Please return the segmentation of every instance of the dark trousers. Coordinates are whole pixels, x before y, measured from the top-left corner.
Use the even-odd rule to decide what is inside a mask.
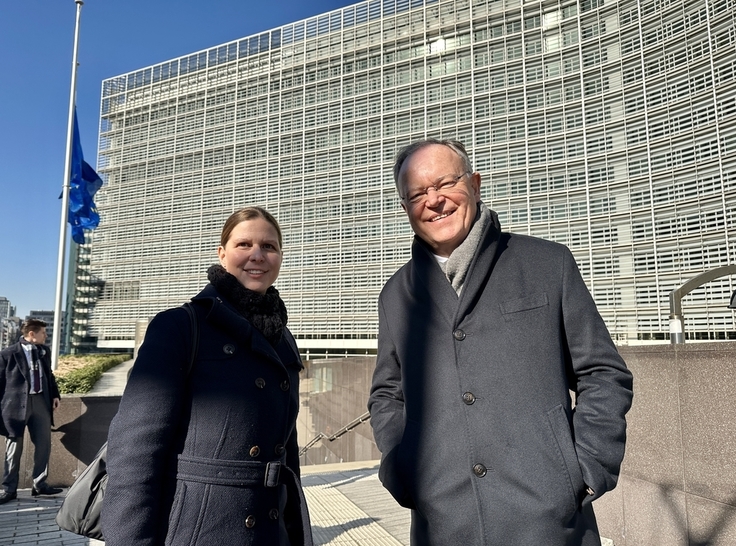
[[[28,399],[26,417],[26,424],[34,449],[33,484],[35,488],[43,487],[48,475],[48,464],[51,448],[51,415],[49,409],[44,400],[42,394],[29,395]],[[24,441],[23,434],[19,437],[6,439],[6,449],[2,487],[4,491],[11,493],[16,492],[19,481],[19,470]]]

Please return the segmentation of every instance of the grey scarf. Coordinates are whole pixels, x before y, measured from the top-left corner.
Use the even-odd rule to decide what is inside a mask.
[[[483,202],[479,200],[476,217],[470,231],[465,239],[452,253],[446,262],[440,265],[456,293],[459,295],[463,285],[469,268],[475,255],[483,234],[488,224],[492,221],[491,212]]]

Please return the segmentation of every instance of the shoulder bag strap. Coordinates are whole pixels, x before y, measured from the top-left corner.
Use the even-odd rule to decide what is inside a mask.
[[[197,314],[190,301],[182,305],[185,308],[189,315],[191,327],[192,343],[190,355],[190,358],[186,372],[188,377],[194,365],[198,353],[199,335],[199,327]]]

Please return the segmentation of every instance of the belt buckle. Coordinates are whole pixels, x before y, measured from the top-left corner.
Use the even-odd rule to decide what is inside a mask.
[[[264,487],[276,487],[279,483],[279,479],[281,467],[282,462],[278,461],[274,461],[266,463],[266,469],[264,479]]]

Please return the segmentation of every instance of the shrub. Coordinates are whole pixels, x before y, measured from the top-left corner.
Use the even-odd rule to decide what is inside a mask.
[[[54,373],[60,393],[65,394],[75,393],[80,394],[85,394],[89,392],[105,371],[130,359],[131,354],[93,354],[89,355],[65,355],[60,357],[57,369]]]

